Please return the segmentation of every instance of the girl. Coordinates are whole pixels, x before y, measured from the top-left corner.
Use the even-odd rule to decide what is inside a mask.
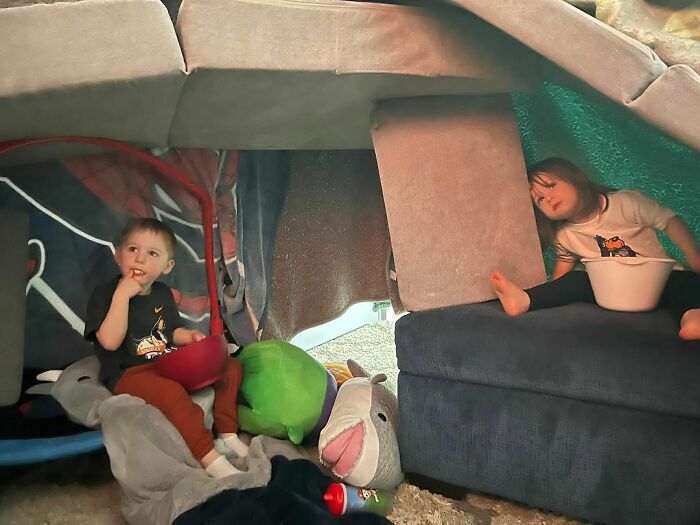
[[[691,271],[672,271],[659,303],[668,307],[680,321],[679,336],[684,339],[700,339],[700,264],[700,249],[689,228],[672,210],[665,208],[637,191],[627,190],[618,191],[590,181],[585,174],[570,162],[559,158],[550,158],[535,165],[527,172],[539,232],[543,245],[554,243],[557,257],[551,281],[523,291],[497,270],[490,275],[490,282],[507,315],[516,316],[531,310],[560,306],[576,302],[596,303],[586,272],[572,271],[580,258],[610,256],[668,257],[656,235],[656,231],[664,231],[684,255]]]

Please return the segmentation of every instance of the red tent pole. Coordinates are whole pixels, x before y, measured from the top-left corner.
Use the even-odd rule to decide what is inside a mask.
[[[0,142],[0,155],[27,146],[45,143],[62,142],[85,143],[115,149],[144,161],[155,168],[163,175],[177,181],[198,199],[201,207],[205,246],[205,264],[211,312],[210,327],[210,335],[219,335],[224,333],[224,325],[220,315],[214,264],[213,241],[213,206],[211,198],[207,192],[194,184],[181,172],[172,166],[137,148],[116,140],[94,137],[48,137],[12,140],[13,141]]]

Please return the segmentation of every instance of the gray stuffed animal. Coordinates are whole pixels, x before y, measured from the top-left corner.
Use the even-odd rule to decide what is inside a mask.
[[[371,377],[354,361],[348,359],[347,364],[353,376],[342,384],[339,390],[328,421],[320,434],[318,447],[321,463],[331,467],[334,474],[350,485],[380,489],[392,490],[403,480],[397,439],[398,425],[398,404],[396,396],[381,383],[386,380],[386,374],[378,374]]]

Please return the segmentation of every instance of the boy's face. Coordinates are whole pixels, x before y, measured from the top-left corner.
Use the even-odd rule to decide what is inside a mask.
[[[143,291],[149,291],[152,284],[160,275],[167,274],[173,269],[174,261],[170,255],[166,241],[163,235],[149,230],[137,230],[128,235],[115,250],[115,259],[120,269],[122,276],[131,276],[140,284]]]

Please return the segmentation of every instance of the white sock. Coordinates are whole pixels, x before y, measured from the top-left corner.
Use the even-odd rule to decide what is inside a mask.
[[[205,470],[208,475],[216,479],[220,479],[241,472],[237,469],[228,461],[226,457],[220,456],[209,465]]]
[[[227,449],[232,450],[240,457],[246,457],[248,454],[249,448],[246,444],[242,442],[235,432],[234,434],[216,441],[221,441]]]

